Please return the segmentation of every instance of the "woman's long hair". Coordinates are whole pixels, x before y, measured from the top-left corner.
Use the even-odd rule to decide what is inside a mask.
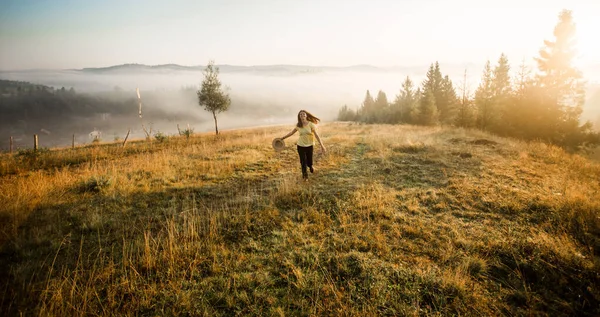
[[[298,113],[297,117],[298,123],[297,121],[297,126],[298,128],[302,128],[303,127],[302,122],[300,117],[300,113],[304,112],[307,116],[307,121],[317,124],[319,123],[320,119],[315,116],[307,111],[305,110],[300,110]]]

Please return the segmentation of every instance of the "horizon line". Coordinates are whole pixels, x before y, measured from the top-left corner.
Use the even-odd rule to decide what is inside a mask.
[[[445,62],[436,61],[429,63],[424,63],[408,65],[402,65],[398,64],[394,65],[379,66],[365,63],[359,64],[353,64],[344,66],[322,65],[296,64],[285,64],[281,63],[265,64],[230,64],[228,63],[218,64],[214,66],[249,67],[289,66],[300,67],[323,68],[341,68],[364,67],[369,67],[381,69],[398,68],[402,67],[406,68],[419,67],[427,67],[438,62],[441,64],[462,65],[477,65],[477,62]],[[124,63],[105,66],[90,67],[70,68],[48,68],[46,67],[28,68],[0,69],[0,72],[23,71],[77,71],[95,69],[104,69],[122,66],[140,66],[151,67],[172,66],[176,66],[189,68],[206,67],[206,65],[187,65],[174,63],[154,64],[132,63]],[[480,64],[485,64],[485,62],[481,62]],[[600,66],[600,62],[596,65]]]

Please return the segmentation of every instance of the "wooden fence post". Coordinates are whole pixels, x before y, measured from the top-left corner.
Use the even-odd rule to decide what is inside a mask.
[[[13,136],[10,136],[10,143],[9,152],[12,153],[13,151]]]
[[[122,146],[125,147],[128,137],[130,133],[130,129],[129,128],[127,134],[125,138]]]
[[[37,151],[38,149],[38,135],[36,134],[34,134],[34,151]]]
[[[72,149],[76,148],[75,147],[75,134],[73,134],[72,137]]]

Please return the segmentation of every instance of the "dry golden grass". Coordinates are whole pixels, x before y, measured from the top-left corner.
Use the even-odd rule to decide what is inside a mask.
[[[377,316],[386,315],[409,316],[463,315],[473,316],[522,315],[563,316],[600,314],[600,214],[600,165],[583,157],[565,153],[561,149],[536,143],[524,143],[470,130],[408,126],[322,123],[321,135],[328,148],[327,155],[316,154],[316,172],[307,184],[301,181],[297,153],[291,144],[280,153],[270,148],[272,138],[286,134],[290,127],[274,127],[222,132],[221,136],[200,133],[188,139],[174,136],[163,142],[131,142],[124,148],[116,144],[0,156],[0,244],[0,309],[8,315],[72,316],[95,315],[227,316],[234,315],[277,316]]]

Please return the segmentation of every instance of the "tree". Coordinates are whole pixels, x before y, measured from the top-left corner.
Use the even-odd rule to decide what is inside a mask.
[[[493,89],[492,85],[493,81],[493,76],[489,59],[484,68],[482,79],[475,93],[475,103],[478,111],[478,115],[477,119],[479,127],[483,130],[487,130],[492,123],[494,117],[493,100]]]
[[[511,81],[509,71],[510,71],[510,67],[507,56],[503,53],[502,53],[495,68],[494,69],[492,75],[492,96],[493,108],[495,111],[493,121],[493,126],[490,127],[492,131],[506,134],[505,127],[506,129],[506,121],[505,119],[508,115],[507,110],[507,106],[510,101],[512,93]]]
[[[361,106],[357,115],[358,119],[361,121],[369,123],[369,122],[373,122],[373,115],[375,102],[372,96],[371,95],[369,90],[367,90],[366,93],[364,100]]]
[[[436,61],[435,64],[431,64],[422,86],[423,93],[431,92],[433,97],[433,102],[437,110],[438,118],[441,118],[442,123],[451,123],[455,114],[455,109],[457,101],[456,93],[448,76],[443,76],[440,69],[439,62]],[[430,101],[425,99],[425,103]]]
[[[571,11],[564,10],[559,13],[559,20],[554,29],[554,41],[544,40],[545,47],[540,50],[540,56],[536,59],[540,73],[538,74],[537,79],[540,86],[544,91],[545,121],[555,133],[549,137],[551,142],[561,145],[576,145],[578,139],[582,132],[591,128],[588,124],[579,125],[579,120],[585,98],[585,85],[580,71],[571,65],[576,52],[574,47],[576,43],[574,39],[576,30]]]
[[[440,91],[436,100],[436,104],[440,115],[441,123],[451,124],[454,120],[456,113],[456,107],[458,99],[454,88],[451,80],[450,80],[448,75],[446,75],[441,82]]]
[[[455,122],[456,126],[468,128],[474,125],[474,112],[472,101],[470,98],[470,92],[468,88],[467,79],[467,70],[465,69],[461,88],[459,88],[461,93],[461,97],[458,105],[457,114],[455,118]]]
[[[414,110],[416,106],[417,97],[414,89],[414,85],[412,81],[408,75],[405,80],[402,84],[402,88],[396,98],[392,105],[391,118],[394,123],[405,122],[410,122],[410,115]]]
[[[524,91],[526,86],[530,84],[532,82],[531,71],[527,66],[525,62],[525,60],[524,59],[519,67],[519,70],[517,74],[515,83],[514,84],[512,89],[514,93],[514,95],[522,95]]]
[[[220,81],[218,77],[219,71],[218,67],[214,67],[214,61],[211,60],[203,72],[204,78],[200,90],[197,91],[199,105],[204,107],[204,110],[212,112],[215,124],[215,130],[217,135],[219,134],[217,120],[217,114],[228,110],[231,103],[230,97],[222,90]]]
[[[438,95],[441,90],[441,84],[443,80],[438,62],[434,63],[436,64],[431,64],[429,69],[426,75],[426,77],[422,84],[423,91],[430,90],[433,94],[435,99],[437,93]]]
[[[527,139],[531,137],[530,127],[536,128],[538,124],[537,121],[543,110],[537,108],[539,102],[535,100],[538,94],[538,90],[531,76],[531,72],[523,60],[516,75],[514,83],[511,89],[512,93],[504,108],[504,125],[503,132],[510,136]]]
[[[441,89],[443,78],[438,61],[437,60],[433,69],[432,86],[434,92],[434,96],[434,97],[438,98],[440,93],[441,93]],[[437,95],[435,95],[435,94],[439,94]]]
[[[436,101],[436,93],[438,93],[441,82],[441,74],[439,70],[439,65],[436,61],[435,65],[431,64],[425,79],[422,84],[421,97],[419,107],[417,122],[424,125],[434,125],[438,123],[439,117]]]
[[[349,106],[345,105],[339,110],[337,120],[342,121],[356,121],[357,117],[356,112],[348,107]]]
[[[499,99],[504,99],[508,97],[512,91],[510,75],[509,76],[510,68],[507,56],[503,52],[500,57],[496,66],[493,71],[493,82],[492,86],[495,98],[496,97]]]
[[[417,87],[415,94],[414,106],[408,114],[407,118],[408,122],[414,124],[418,124],[419,122],[420,114],[421,110],[420,107],[422,99],[423,91],[422,93],[421,87]]]
[[[420,103],[419,120],[419,124],[430,126],[438,124],[439,114],[437,108],[435,104],[435,98],[431,90],[425,90],[422,94],[421,105]]]
[[[384,91],[380,90],[379,90],[378,94],[375,100],[374,109],[374,121],[379,123],[383,123],[388,121],[389,115],[389,103],[387,97],[387,96]]]

